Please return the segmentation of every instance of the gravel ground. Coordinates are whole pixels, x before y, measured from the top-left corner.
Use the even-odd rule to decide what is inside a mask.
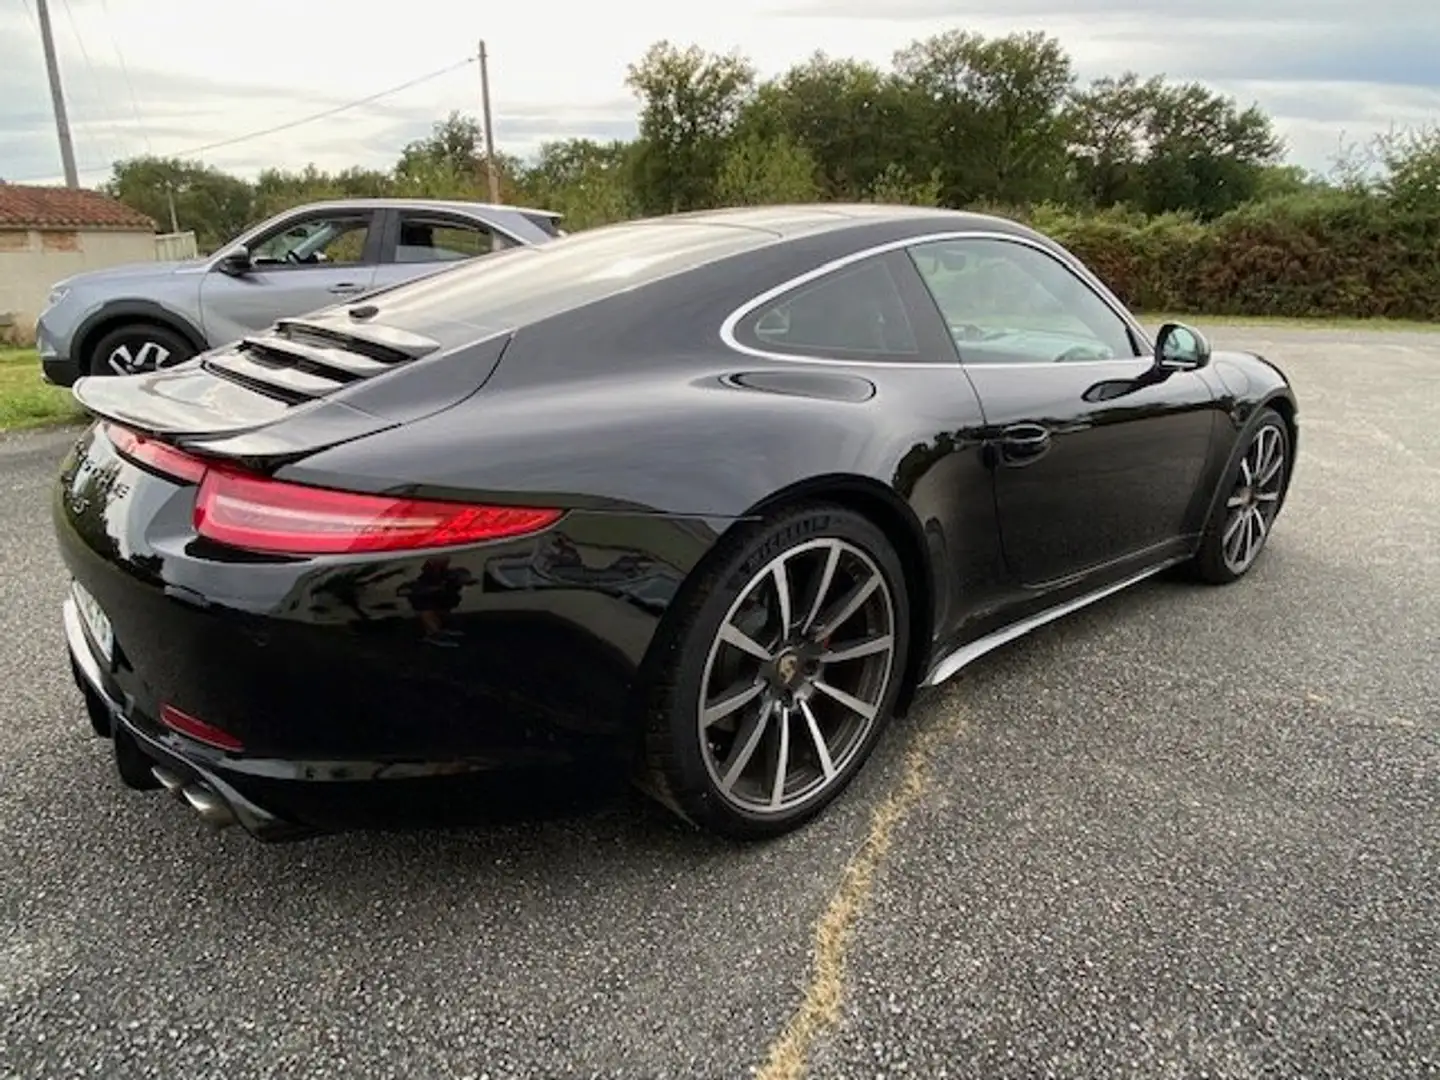
[[[0,671],[0,1077],[744,1077],[759,1067],[797,1009],[823,989],[811,975],[814,929],[871,833],[872,811],[908,780],[918,784],[855,906],[854,932],[827,972],[845,991],[838,1022],[805,1041],[813,1077],[1408,1077],[1440,1074],[1440,543],[1440,336],[1257,328],[1217,329],[1216,342],[1256,348],[1287,366],[1302,401],[1301,469],[1271,547],[1246,583],[1216,590],[1157,580],[1064,620],[979,662],[897,726],[848,795],[810,829],[772,845],[736,850],[691,834],[626,796],[584,814],[453,831],[351,835],[276,847],[206,830],[170,800],[123,790],[68,681],[57,612],[64,580],[49,537],[48,488],[66,433],[0,437]],[[921,765],[906,750],[920,732],[940,730]]]

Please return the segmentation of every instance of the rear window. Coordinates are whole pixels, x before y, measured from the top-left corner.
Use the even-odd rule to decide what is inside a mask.
[[[552,238],[564,235],[560,228],[558,219],[547,215],[528,213],[523,213],[521,217]]]
[[[462,321],[495,333],[540,320],[666,276],[763,245],[774,238],[766,233],[699,223],[635,223],[582,232],[536,246],[517,247],[375,295],[382,323],[390,319],[401,325]]]

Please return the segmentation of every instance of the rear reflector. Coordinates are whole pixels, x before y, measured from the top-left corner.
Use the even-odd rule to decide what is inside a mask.
[[[257,552],[301,555],[393,551],[460,545],[516,537],[542,530],[557,521],[563,512],[556,510],[415,500],[314,488],[214,468],[205,474],[195,503],[194,524],[198,533],[212,541]]]
[[[167,444],[152,439],[126,428],[108,422],[103,425],[106,435],[119,453],[137,463],[170,478],[190,483],[199,483],[205,474],[207,467],[204,461]]]
[[[243,750],[243,744],[239,739],[227,732],[190,715],[168,704],[162,704],[160,711],[160,720],[168,728],[198,741],[222,750],[237,752]]]

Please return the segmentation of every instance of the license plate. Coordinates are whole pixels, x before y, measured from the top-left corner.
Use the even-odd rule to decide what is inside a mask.
[[[114,638],[113,629],[109,619],[91,594],[80,583],[74,582],[72,589],[78,612],[92,640],[107,663],[113,660]]]

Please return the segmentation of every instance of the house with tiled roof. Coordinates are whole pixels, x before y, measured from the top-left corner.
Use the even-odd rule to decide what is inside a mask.
[[[7,184],[0,181],[0,338],[27,339],[54,283],[78,273],[133,262],[153,261],[156,257],[156,222],[115,199],[92,190]]]

